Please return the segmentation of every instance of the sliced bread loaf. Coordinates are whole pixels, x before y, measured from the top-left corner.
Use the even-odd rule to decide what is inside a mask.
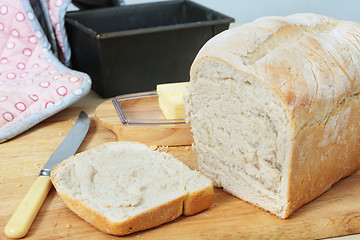
[[[197,172],[192,170],[169,154],[152,150],[147,146],[143,144],[127,142],[111,142],[94,148],[75,155],[55,167],[51,174],[52,181],[59,195],[66,205],[70,209],[83,219],[104,232],[115,235],[124,235],[151,228],[170,221],[182,215],[191,215],[210,207],[214,196],[213,186],[211,180]]]
[[[299,207],[319,196],[331,187],[334,183],[360,169],[360,63],[360,23],[341,21],[324,16],[313,14],[297,14],[286,17],[264,17],[247,24],[222,32],[207,42],[199,52],[191,68],[191,76],[186,104],[187,115],[192,129],[199,168],[204,174],[212,178],[215,184],[236,196],[269,211],[282,218],[287,218]]]

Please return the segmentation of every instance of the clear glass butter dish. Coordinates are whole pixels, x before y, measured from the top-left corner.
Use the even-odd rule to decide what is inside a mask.
[[[165,119],[165,118],[159,106],[157,91],[150,91],[148,92],[144,92],[131,94],[127,94],[119,96],[113,98],[112,102],[121,121],[125,125],[152,125],[157,126],[155,125],[163,126],[176,124],[179,125],[187,125],[184,119]]]

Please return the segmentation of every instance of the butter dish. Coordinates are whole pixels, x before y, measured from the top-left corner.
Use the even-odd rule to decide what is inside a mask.
[[[157,91],[151,91],[149,92],[143,92],[118,96],[110,100],[105,101],[96,108],[95,113],[96,120],[102,125],[115,133],[118,141],[134,141],[143,143],[148,145],[169,146],[191,145],[193,142],[190,125],[185,122],[185,119],[166,119],[159,106]]]
[[[131,94],[127,94],[116,97],[111,100],[121,121],[124,125],[143,124],[157,125],[186,124],[184,118],[176,119],[166,119],[159,105],[158,96],[156,91],[151,91],[145,92]]]

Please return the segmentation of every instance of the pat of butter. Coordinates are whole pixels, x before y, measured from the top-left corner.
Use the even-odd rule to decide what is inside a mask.
[[[175,83],[161,84],[157,85],[157,92],[159,101],[159,105],[166,119],[185,119],[186,117],[185,112],[185,108],[183,98],[184,95],[187,94],[187,90],[186,85],[187,87],[188,82],[181,82],[179,83]]]

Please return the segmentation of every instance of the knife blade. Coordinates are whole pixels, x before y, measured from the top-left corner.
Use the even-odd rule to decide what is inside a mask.
[[[81,111],[75,124],[66,137],[49,159],[40,173],[38,177],[14,213],[5,227],[4,231],[7,236],[11,238],[20,238],[26,235],[41,206],[52,186],[50,178],[50,173],[57,164],[75,154],[78,148],[81,144],[87,133],[90,125],[90,120],[87,114],[83,111]]]

